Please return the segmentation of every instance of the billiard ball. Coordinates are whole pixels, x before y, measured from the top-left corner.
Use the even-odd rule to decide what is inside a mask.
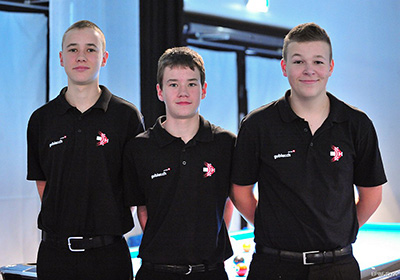
[[[233,260],[236,265],[239,263],[244,263],[244,258],[242,256],[238,255],[233,259],[235,260]]]
[[[246,274],[247,270],[247,265],[244,263],[238,263],[236,267],[236,271],[239,277],[240,276],[244,276]]]
[[[249,252],[251,248],[251,244],[249,243],[243,243],[243,249],[245,252]]]

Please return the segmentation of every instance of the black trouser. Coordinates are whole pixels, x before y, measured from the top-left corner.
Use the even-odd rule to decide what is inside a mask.
[[[123,237],[121,240],[109,245],[93,249],[89,249],[84,252],[72,252],[67,248],[62,248],[55,246],[49,242],[42,241],[39,248],[37,263],[37,272],[38,280],[127,280],[133,279],[132,264],[129,249]]]
[[[203,272],[190,273],[189,275],[175,273],[162,271],[155,271],[147,268],[143,266],[141,266],[134,280],[229,280],[225,270],[223,266],[218,267],[217,269]]]
[[[318,264],[312,265],[305,265],[293,262],[280,260],[279,257],[263,254],[259,254],[255,253],[251,262],[249,271],[248,280],[271,280],[269,279],[291,280],[356,280],[360,279],[360,269],[358,264],[352,254],[351,254],[331,263]]]

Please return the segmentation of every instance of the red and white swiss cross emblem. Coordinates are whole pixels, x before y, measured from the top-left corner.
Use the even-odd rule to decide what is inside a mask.
[[[99,134],[100,135],[96,137],[96,140],[100,142],[97,142],[97,146],[103,146],[109,142],[109,140],[106,136],[106,134],[105,134],[100,131],[98,132]]]
[[[215,172],[216,171],[214,167],[213,167],[211,163],[204,162],[205,166],[204,168],[203,166],[204,177],[208,177],[212,176]]]
[[[339,161],[339,159],[343,156],[343,152],[339,149],[340,148],[333,145],[331,146],[332,150],[331,152],[330,150],[330,156],[332,157],[331,162]]]

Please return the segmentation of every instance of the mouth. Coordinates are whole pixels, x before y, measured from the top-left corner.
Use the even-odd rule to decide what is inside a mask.
[[[308,84],[314,84],[318,82],[318,80],[300,80],[301,83]]]
[[[73,70],[75,70],[79,72],[81,72],[89,69],[89,67],[83,66],[76,66],[78,67],[74,67]]]
[[[179,101],[181,102],[176,102],[177,105],[190,105],[191,103],[192,102],[184,101]]]

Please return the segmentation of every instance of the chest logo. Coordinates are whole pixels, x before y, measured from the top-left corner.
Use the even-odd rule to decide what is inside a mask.
[[[167,172],[171,170],[171,168],[166,168],[168,169],[164,169],[163,172],[159,173],[155,173],[151,175],[151,179],[157,178],[158,177],[162,177],[167,175]]]
[[[208,177],[212,176],[215,173],[216,169],[211,165],[213,164],[209,163],[205,162],[205,167],[203,167],[204,177]]]
[[[68,137],[66,136],[62,136],[64,137],[60,137],[60,139],[56,141],[51,142],[49,145],[50,148],[55,145],[58,145],[63,143],[65,141],[62,141]]]
[[[106,134],[105,134],[100,131],[98,132],[99,134],[100,135],[96,137],[96,140],[100,142],[97,143],[97,146],[103,146],[109,142],[109,140],[106,136]]]
[[[293,156],[291,155],[297,151],[293,150],[295,149],[291,150],[286,153],[285,154],[281,153],[274,155],[274,159],[277,160],[275,159],[285,158],[289,158]]]
[[[340,148],[333,145],[331,146],[332,150],[331,152],[330,150],[330,156],[332,157],[331,162],[339,161],[339,159],[343,156],[343,152],[339,149]]]

